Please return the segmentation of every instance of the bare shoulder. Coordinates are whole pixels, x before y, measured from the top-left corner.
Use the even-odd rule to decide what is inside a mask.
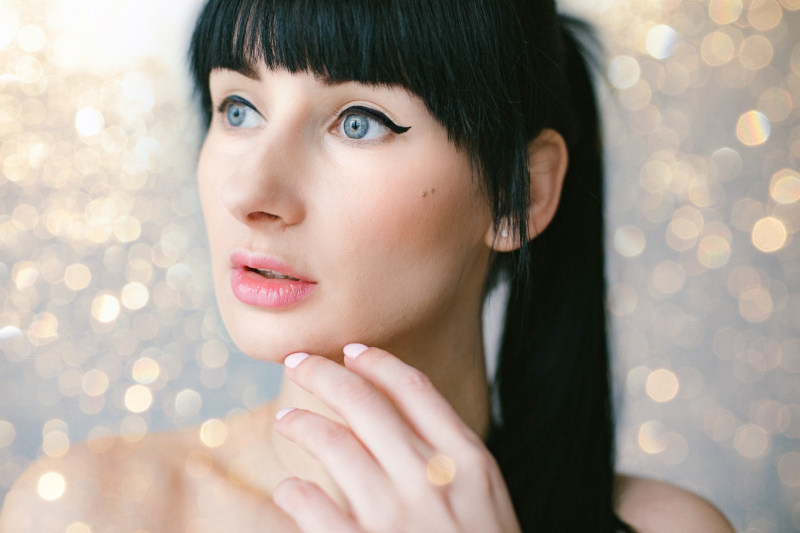
[[[627,475],[618,475],[616,479],[617,511],[622,519],[640,533],[733,533],[734,529],[721,512],[711,503],[698,495],[669,483]]]
[[[148,516],[135,517],[134,509],[145,505],[157,512],[160,506],[169,505],[169,501],[153,501],[152,493],[168,494],[167,486],[180,483],[180,468],[176,460],[180,439],[175,436],[154,436],[131,442],[116,436],[74,446],[63,457],[42,459],[27,469],[12,487],[5,499],[0,516],[0,533],[11,533],[64,531],[74,524],[85,524],[94,530],[122,520],[131,525],[130,520],[141,521],[141,529],[148,529]]]

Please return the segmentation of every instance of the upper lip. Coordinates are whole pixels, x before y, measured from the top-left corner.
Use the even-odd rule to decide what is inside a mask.
[[[273,271],[274,273],[294,278],[304,282],[315,283],[304,274],[296,271],[284,263],[276,259],[242,250],[237,250],[232,253],[230,259],[233,268],[238,268],[268,270]]]

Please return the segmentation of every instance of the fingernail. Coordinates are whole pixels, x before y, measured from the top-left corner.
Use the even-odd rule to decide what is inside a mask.
[[[302,352],[298,352],[292,354],[288,356],[284,359],[284,365],[289,368],[293,369],[297,367],[300,363],[309,357],[309,354]]]
[[[362,353],[368,349],[368,347],[362,344],[356,343],[352,343],[345,346],[343,350],[344,354],[349,358],[354,359],[358,357]]]
[[[289,413],[297,409],[294,407],[288,407],[280,410],[276,413],[275,418],[276,420],[280,420]]]

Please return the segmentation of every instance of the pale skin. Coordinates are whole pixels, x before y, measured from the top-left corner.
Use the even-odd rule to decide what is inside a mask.
[[[147,436],[133,443],[120,438],[74,447],[65,457],[40,462],[26,472],[8,495],[0,520],[0,532],[62,531],[79,522],[97,531],[144,531],[463,532],[520,531],[501,474],[483,442],[489,423],[489,385],[484,372],[480,298],[492,248],[509,251],[519,245],[514,236],[495,233],[488,203],[464,153],[456,149],[419,99],[402,89],[353,83],[331,84],[310,75],[262,69],[254,76],[214,70],[210,83],[215,112],[198,165],[200,192],[210,240],[216,293],[223,318],[236,344],[252,357],[285,364],[285,378],[276,399],[259,409],[227,420],[227,440],[213,448],[201,443],[197,429]],[[722,515],[705,500],[668,484],[621,476],[617,483],[618,513],[641,532],[733,532]],[[244,304],[230,290],[230,254],[239,249],[275,257],[317,284],[307,299],[278,310]],[[563,138],[547,129],[529,145],[531,179],[530,234],[543,230],[555,214],[568,161]],[[408,131],[398,134],[368,116],[369,135],[354,140],[342,125],[354,105],[377,110]],[[63,496],[50,503],[37,496],[37,485],[43,473],[58,472],[68,481]],[[446,484],[437,487],[428,476],[429,459],[446,456],[443,470]]]

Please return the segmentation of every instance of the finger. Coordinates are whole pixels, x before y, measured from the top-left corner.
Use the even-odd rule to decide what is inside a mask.
[[[318,533],[322,532],[339,533],[355,533],[360,531],[351,518],[344,513],[319,487],[312,483],[293,478],[289,478],[281,482],[274,490],[273,499],[276,504],[293,519],[304,533]]]
[[[362,377],[324,357],[306,356],[298,364],[293,354],[287,358],[286,375],[303,388],[316,396],[343,418],[354,434],[392,479],[401,486],[407,487],[416,486],[425,478],[424,465],[431,452],[430,448],[421,441],[391,402],[374,386]]]
[[[340,488],[351,505],[356,516],[363,516],[367,513],[380,512],[382,497],[391,489],[389,480],[382,469],[349,429],[323,416],[303,410],[295,409],[275,421],[274,427],[282,435],[304,449],[321,462],[335,483]]]
[[[370,381],[391,400],[408,422],[420,436],[434,448],[455,451],[464,446],[484,445],[474,433],[461,419],[449,403],[435,387],[431,381],[425,374],[386,351],[376,348],[369,348],[362,351],[363,345],[348,345],[346,349],[351,355],[344,358],[347,368]]]

